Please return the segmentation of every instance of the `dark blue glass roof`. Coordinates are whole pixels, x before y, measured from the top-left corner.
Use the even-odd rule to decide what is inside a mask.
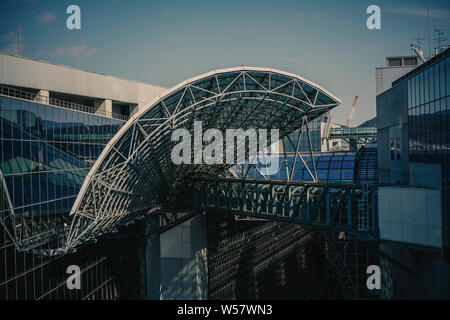
[[[318,177],[319,181],[323,181],[333,183],[352,183],[363,182],[374,183],[376,180],[376,149],[372,152],[362,151],[356,152],[344,152],[322,153],[314,157]],[[312,159],[309,155],[302,155],[310,170],[307,169],[298,157],[296,161],[293,176],[293,180],[300,181],[314,181],[310,173],[314,174]],[[266,174],[266,167],[262,164],[257,164],[258,170],[252,165],[247,174],[247,178],[252,179],[264,179],[263,174]],[[275,174],[267,176],[272,179],[283,180],[287,179],[286,165],[283,158],[280,156],[280,170]],[[294,162],[294,154],[288,154],[287,159],[288,172],[290,175]],[[249,164],[245,164],[243,171],[241,166],[237,166],[233,169],[240,178],[242,175],[242,171],[246,172]]]

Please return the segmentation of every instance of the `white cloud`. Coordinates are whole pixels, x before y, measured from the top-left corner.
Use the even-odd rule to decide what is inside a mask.
[[[5,45],[1,47],[0,48],[0,52],[2,52],[10,54],[17,55],[17,43],[10,43]],[[20,48],[22,53],[23,49],[23,45],[21,43],[21,47]]]
[[[92,56],[96,54],[97,52],[97,48],[88,48],[86,44],[82,43],[82,44],[70,46],[71,47],[64,47],[62,46],[57,48],[52,52],[49,54],[50,58],[68,57],[71,58],[79,58],[85,56]]]
[[[294,18],[290,20],[292,23],[297,24],[302,23],[306,23],[305,21],[309,20],[309,21],[313,20],[317,20],[322,18],[326,16],[325,15],[324,13],[318,13],[310,14],[303,12],[299,12]]]
[[[14,30],[10,32],[5,34],[0,35],[0,52],[4,52],[10,54],[17,54],[17,32],[18,31]],[[20,50],[22,54],[24,47],[23,40],[24,40],[23,29],[21,29],[20,38]]]
[[[12,40],[16,39],[17,36],[15,35],[17,34],[16,31],[11,31],[11,32],[1,35],[0,36],[0,42],[12,41]]]
[[[324,13],[317,13],[319,14],[315,14],[310,17],[313,19],[320,19],[326,16],[325,15]]]
[[[411,8],[404,7],[400,8],[389,8],[385,10],[386,12],[403,14],[416,16],[427,17],[428,13],[426,8]],[[429,9],[429,14],[430,18],[441,19],[446,20],[450,20],[450,10],[442,9]]]
[[[40,23],[49,23],[53,22],[56,18],[56,14],[55,13],[46,11],[38,19]]]
[[[97,52],[97,48],[90,48],[92,49],[87,49],[85,52],[86,56],[91,56],[96,54]]]

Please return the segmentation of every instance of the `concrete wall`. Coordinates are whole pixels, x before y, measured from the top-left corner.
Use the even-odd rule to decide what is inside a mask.
[[[107,99],[136,104],[141,108],[151,103],[153,99],[164,93],[167,89],[162,87],[124,79],[108,75],[90,72],[74,68],[26,58],[0,53],[0,84],[51,91],[83,96],[91,97],[99,99]]]
[[[188,221],[181,225],[171,229],[161,235],[161,300],[204,300],[208,298],[207,261],[206,216],[198,216]]]
[[[441,198],[441,194],[440,190],[420,188],[418,187],[378,187],[379,207],[380,239],[402,243],[407,243],[430,247],[441,248],[442,244]]]
[[[441,165],[437,164],[426,163],[422,163],[410,162],[409,167],[410,165],[410,171],[409,184],[412,186],[437,189],[442,190],[442,170]]]
[[[409,159],[408,152],[409,148],[408,141],[408,111],[407,104],[408,100],[407,91],[407,85],[405,82],[385,92],[377,97],[377,130],[378,135],[377,139],[378,149],[378,179],[379,183],[394,183],[399,182],[404,183],[408,183],[409,167]],[[401,140],[401,160],[391,160],[391,155],[390,138],[397,138],[398,136]]]
[[[384,67],[376,68],[376,96],[384,92],[392,87],[392,82],[396,80],[405,74],[417,67],[415,66],[410,67]]]
[[[393,280],[394,293],[393,291],[393,299],[450,299],[449,284],[449,266],[440,258],[440,254],[425,253],[410,249],[393,246],[380,245],[380,250],[393,258],[401,264],[392,264],[391,269],[391,277]]]

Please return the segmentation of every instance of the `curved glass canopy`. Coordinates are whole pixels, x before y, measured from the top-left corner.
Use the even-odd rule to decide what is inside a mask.
[[[340,104],[340,100],[321,87],[297,75],[269,68],[238,67],[210,72],[183,82],[168,91],[145,109],[134,115],[107,145],[85,180],[71,211],[72,220],[66,237],[64,250],[69,250],[104,233],[112,231],[138,217],[163,207],[175,193],[184,177],[199,173],[216,176],[224,174],[231,165],[216,165],[190,164],[174,165],[171,160],[171,151],[176,143],[171,141],[171,134],[175,129],[184,128],[193,133],[194,121],[202,121],[203,132],[212,127],[223,132],[227,129],[279,129],[279,136],[283,137],[302,126],[303,121],[310,121]]]
[[[319,181],[329,183],[350,184],[375,183],[377,178],[376,174],[377,158],[376,148],[363,147],[358,152],[342,151],[316,154],[314,158],[317,170],[317,177]],[[280,170],[276,173],[266,175],[264,171],[264,167],[260,164],[254,166],[249,165],[247,161],[243,166],[239,165],[232,168],[237,177],[242,177],[244,171],[248,179],[266,179],[267,177],[274,180],[288,180],[287,172],[294,170],[292,177],[292,181],[314,181],[313,174],[308,168],[312,168],[312,158],[308,155],[304,155],[305,164],[300,161],[294,161],[295,157],[293,153],[286,154],[286,161],[281,161],[285,158],[279,155]],[[289,167],[286,172],[286,165]]]

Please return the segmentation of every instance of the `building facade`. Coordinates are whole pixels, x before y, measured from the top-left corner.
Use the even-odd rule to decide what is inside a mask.
[[[119,229],[117,233],[106,235],[72,253],[61,256],[50,256],[41,254],[56,245],[45,240],[68,225],[69,213],[86,176],[108,142],[122,127],[131,115],[147,105],[166,89],[161,87],[21,57],[4,54],[0,54],[0,282],[0,300],[31,299],[147,299],[146,259],[148,255],[146,249],[145,222],[139,221],[133,225]],[[163,235],[166,244],[161,244],[162,299],[205,299],[207,291],[199,271],[202,255],[206,254],[206,228],[194,227],[203,222],[201,216],[175,228]],[[67,268],[73,264],[81,268],[81,290],[69,290],[66,285]]]
[[[120,246],[118,239],[101,239],[99,244],[87,246],[75,254],[60,258],[36,255],[31,252],[40,249],[39,242],[33,240],[56,231],[57,221],[67,215],[91,166],[109,140],[121,127],[125,121],[96,115],[80,111],[38,103],[28,100],[2,95],[0,99],[0,125],[1,183],[0,220],[0,254],[3,262],[0,267],[0,299],[110,299],[139,297],[139,240],[132,237],[126,237]],[[83,268],[82,281],[91,285],[80,290],[68,290],[65,283],[67,266],[75,264]],[[20,250],[14,245],[20,242],[24,243],[24,247],[28,246],[28,250]],[[19,224],[12,223],[11,211]],[[129,264],[121,264],[128,260]]]
[[[449,156],[450,90],[450,50],[446,50],[392,82],[392,87],[377,96],[378,160],[378,180],[380,184],[379,195],[380,238],[387,244],[382,246],[384,251],[392,256],[401,257],[403,264],[420,274],[419,280],[401,268],[394,268],[395,277],[397,284],[396,294],[398,298],[415,297],[441,298],[449,296],[449,200],[449,174],[450,160]]]
[[[408,101],[408,153],[410,162],[438,164],[441,168],[442,185],[442,222],[444,230],[443,237],[443,249],[444,257],[448,262],[450,258],[449,236],[450,212],[449,200],[450,196],[450,84],[450,51],[448,49],[441,54],[398,80],[393,84],[407,83]]]

